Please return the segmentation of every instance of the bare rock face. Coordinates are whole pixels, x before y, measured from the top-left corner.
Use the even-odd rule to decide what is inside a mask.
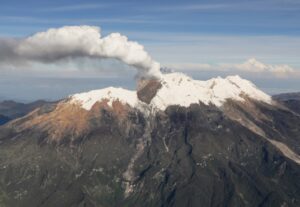
[[[162,87],[162,85],[159,80],[155,79],[143,79],[138,81],[138,86],[137,95],[139,99],[145,103],[149,104],[153,98],[156,94],[158,90]]]

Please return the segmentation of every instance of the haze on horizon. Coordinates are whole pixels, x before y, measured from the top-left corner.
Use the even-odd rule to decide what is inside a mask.
[[[109,86],[118,86],[132,89],[136,84],[134,80],[136,73],[133,67],[125,64],[118,60],[103,58],[99,59],[84,55],[74,59],[67,57],[55,62],[43,61],[26,64],[8,53],[7,42],[13,40],[22,40],[38,32],[43,32],[51,28],[60,28],[66,26],[86,25],[100,27],[103,38],[111,33],[117,32],[128,37],[129,41],[136,41],[141,44],[154,60],[159,62],[163,68],[186,73],[197,79],[206,79],[217,76],[223,76],[237,74],[252,81],[265,92],[272,94],[287,92],[300,91],[300,2],[296,0],[228,1],[172,1],[168,0],[163,3],[159,1],[124,1],[72,1],[68,0],[58,1],[43,1],[31,0],[21,3],[15,0],[4,0],[0,9],[0,100],[9,99],[28,101],[39,99],[55,100],[73,93]],[[8,57],[14,57],[9,62],[5,61]]]

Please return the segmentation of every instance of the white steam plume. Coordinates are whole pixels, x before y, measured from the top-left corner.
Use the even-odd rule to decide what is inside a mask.
[[[66,58],[86,57],[97,58],[112,58],[117,59],[127,64],[137,68],[139,76],[159,78],[161,76],[160,69],[160,64],[152,59],[150,55],[145,51],[143,46],[136,42],[128,41],[128,38],[118,33],[114,33],[102,38],[99,27],[85,26],[67,26],[55,29],[50,29],[44,32],[37,33],[27,38],[14,41],[5,39],[0,40],[0,61],[11,64],[23,62],[36,62],[51,63],[62,60]]]

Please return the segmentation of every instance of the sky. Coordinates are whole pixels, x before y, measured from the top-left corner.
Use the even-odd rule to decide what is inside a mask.
[[[272,94],[287,92],[300,91],[300,0],[243,0],[177,1],[173,0],[155,1],[130,1],[62,0],[43,1],[33,0],[22,1],[12,0],[2,0],[0,10],[0,46],[1,42],[13,39],[24,39],[38,32],[45,31],[51,28],[58,28],[66,26],[85,25],[100,27],[102,36],[106,36],[113,32],[117,32],[127,36],[130,41],[136,41],[144,47],[154,60],[170,70],[183,72],[197,79],[206,79],[217,76],[223,76],[237,74],[252,81],[265,92]],[[55,62],[13,66],[2,63],[0,58],[0,99],[13,99],[21,101],[29,101],[40,99],[55,100],[74,93],[113,85],[133,89],[136,84],[134,79],[136,72],[134,68],[114,59],[92,59],[87,57]],[[0,48],[0,55],[5,53],[5,46]]]

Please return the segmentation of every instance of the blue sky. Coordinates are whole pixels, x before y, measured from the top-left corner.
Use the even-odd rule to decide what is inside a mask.
[[[45,1],[29,0],[25,1],[7,0],[2,0],[0,10],[0,38],[12,37],[21,38],[49,28],[59,27],[67,25],[93,25],[101,27],[103,36],[112,32],[119,32],[144,45],[147,51],[164,66],[171,67],[202,79],[218,75],[239,74],[251,80],[264,90],[270,93],[300,91],[300,84],[297,84],[300,67],[300,0],[256,0],[180,1],[169,0],[161,1],[99,1],[59,0]],[[0,69],[0,98],[11,98],[23,100],[31,100],[39,98],[60,98],[70,93],[101,87],[112,84],[130,88],[134,88],[134,71],[127,68],[119,74],[119,70],[107,72],[91,70],[65,70],[69,65],[60,65],[51,71],[21,69],[9,71]],[[271,67],[286,65],[292,68],[296,75],[277,76],[268,71],[263,73],[241,70],[240,65],[252,58]],[[222,70],[225,64],[230,65],[230,69]],[[116,67],[123,67],[118,62]]]
[[[91,24],[103,27],[107,32],[114,31],[122,32],[133,31],[156,32],[173,32],[199,34],[238,35],[287,35],[296,36],[300,34],[300,27],[299,23],[300,13],[300,2],[297,0],[241,0],[235,1],[231,0],[213,1],[174,1],[169,0],[161,1],[92,1],[65,0],[55,1],[43,1],[31,0],[21,3],[15,0],[2,0],[0,9],[1,15],[1,33],[3,34],[16,36],[25,35],[51,27],[57,27],[65,25]]]

